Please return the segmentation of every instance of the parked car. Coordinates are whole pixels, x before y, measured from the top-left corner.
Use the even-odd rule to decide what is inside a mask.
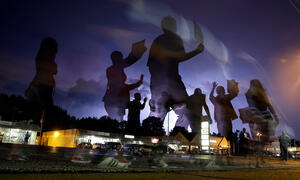
[[[120,142],[108,142],[106,143],[105,144],[105,148],[108,150],[114,150],[118,151],[121,150],[122,146]]]
[[[93,145],[90,143],[88,143],[84,142],[79,144],[78,143],[77,148],[82,149],[92,149]]]

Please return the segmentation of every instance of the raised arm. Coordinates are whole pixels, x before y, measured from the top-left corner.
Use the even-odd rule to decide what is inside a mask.
[[[214,93],[214,92],[217,86],[217,83],[215,82],[213,82],[213,87],[210,93],[210,94],[209,98],[212,103],[214,104],[214,98],[215,100]]]
[[[134,89],[138,87],[143,83],[143,79],[144,75],[141,75],[140,80],[138,82],[131,84],[126,84],[126,87],[129,91]]]
[[[124,67],[128,67],[135,63],[136,62],[141,58],[139,56],[139,58],[135,56],[134,56],[131,52],[126,59],[124,61]]]
[[[203,106],[206,112],[206,113],[208,116],[210,120],[210,123],[212,123],[212,120],[209,109],[206,103],[206,101],[205,101]]]
[[[140,44],[145,42],[143,41],[139,42],[137,43],[139,44],[134,43],[132,47],[131,53],[129,55],[124,61],[124,67],[127,67],[133,64],[139,60],[147,49],[144,45],[145,44]]]
[[[226,97],[230,100],[234,99],[238,94],[236,93],[229,93],[229,95],[228,93]]]
[[[142,104],[140,109],[143,110],[147,101],[147,98],[144,98],[144,100],[143,104]]]
[[[197,48],[194,50],[187,53],[183,52],[185,53],[181,55],[179,59],[180,62],[183,62],[190,59],[195,56],[202,52],[203,52],[204,48],[204,45],[203,44],[199,44]]]
[[[185,52],[182,42],[181,43],[179,46],[180,46],[177,51],[168,52],[168,56],[172,58],[173,59],[175,59],[179,62],[183,62],[190,59],[191,58],[202,52],[204,50],[204,46],[203,44],[199,44],[197,48],[194,50],[187,53]]]

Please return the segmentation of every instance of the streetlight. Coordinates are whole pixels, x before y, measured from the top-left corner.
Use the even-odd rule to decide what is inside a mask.
[[[261,135],[262,137],[262,132],[261,134],[258,130],[256,136],[258,136],[259,142],[260,140]]]

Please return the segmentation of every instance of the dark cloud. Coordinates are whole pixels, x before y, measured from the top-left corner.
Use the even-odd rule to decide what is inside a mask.
[[[79,117],[84,117],[93,116],[98,117],[102,116],[106,114],[104,110],[103,105],[102,98],[105,92],[106,88],[106,80],[99,79],[98,81],[94,80],[86,80],[80,77],[76,82],[74,86],[70,88],[66,91],[61,90],[57,90],[55,96],[55,102],[59,105],[68,110],[69,114]]]

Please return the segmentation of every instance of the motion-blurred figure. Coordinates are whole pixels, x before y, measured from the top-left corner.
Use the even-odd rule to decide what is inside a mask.
[[[279,122],[278,117],[274,109],[269,100],[264,88],[259,80],[254,79],[250,81],[250,86],[246,94],[246,97],[249,107],[250,108],[246,109],[246,113],[241,113],[241,119],[246,122],[249,122],[250,129],[252,136],[252,138],[258,140],[259,138],[262,143],[267,143],[270,141],[270,137],[274,136],[275,134],[275,130],[278,123]],[[274,116],[275,122],[273,120],[272,114]]]
[[[138,60],[139,60],[146,50],[147,49],[144,45],[144,41],[133,44],[132,50],[128,57],[124,60],[122,53],[118,51],[115,51],[111,53],[112,66],[108,67],[106,71],[107,80],[108,80],[106,93],[103,98],[104,104],[106,111],[111,118],[116,120],[120,122],[122,121],[125,114],[125,110],[130,100],[129,98],[130,96],[129,92],[134,89],[140,86],[143,82],[143,74],[138,82],[131,84],[125,84],[127,77],[124,71],[124,68],[128,67],[133,64]]]
[[[161,102],[160,97],[163,91],[167,92],[169,96],[174,98],[175,101],[182,101],[186,99],[188,95],[184,85],[179,74],[179,63],[186,61],[195,56],[204,50],[204,47],[202,43],[194,50],[188,53],[185,52],[182,39],[176,34],[177,29],[176,20],[170,16],[166,16],[161,22],[161,26],[164,33],[156,38],[153,42],[150,50],[149,57],[147,65],[149,69],[151,76],[150,82],[151,96],[150,105],[151,111],[150,116],[154,116],[159,118],[164,119],[166,115],[169,108],[172,108],[179,117],[176,123],[176,126],[181,126],[187,128],[189,123],[184,117],[185,109],[184,104],[172,104],[167,108],[163,108],[160,106],[164,107],[166,102]],[[169,101],[166,98],[165,101]]]
[[[240,132],[239,137],[239,154],[242,155],[246,155],[248,154],[249,144],[250,136],[248,132],[247,133],[246,128],[242,128],[244,129]]]
[[[137,130],[140,129],[140,111],[144,109],[147,98],[144,98],[143,103],[142,105],[141,102],[141,94],[139,93],[135,93],[134,96],[134,100],[130,102],[129,101],[128,108],[128,128],[131,134],[132,133],[136,133]]]
[[[29,99],[30,100],[35,101],[39,103],[43,106],[44,109],[48,109],[46,108],[53,106],[53,91],[55,87],[56,84],[53,76],[57,74],[57,65],[55,61],[56,55],[58,51],[58,47],[57,43],[55,39],[51,37],[46,37],[48,38],[43,39],[41,43],[40,48],[37,55],[35,59],[36,69],[36,74],[33,80],[30,84],[28,88],[26,89],[25,94]]]
[[[290,138],[286,133],[285,131],[282,131],[282,135],[279,138],[280,144],[281,156],[282,160],[286,160],[287,162],[288,158],[288,149],[290,142]]]
[[[201,127],[202,109],[203,108],[205,109],[206,113],[210,120],[210,123],[212,123],[209,109],[206,103],[206,95],[204,94],[202,94],[202,92],[200,88],[196,88],[193,95],[189,96],[186,100],[186,107],[188,111],[188,117],[190,126],[192,130],[192,132],[196,132],[197,133],[200,131]]]
[[[31,134],[27,131],[24,138],[24,144],[28,144]]]
[[[231,103],[231,100],[235,98],[238,94],[233,92],[227,92],[230,94],[225,94],[225,90],[223,86],[218,86],[217,88],[217,83],[213,81],[213,87],[210,94],[210,100],[214,106],[214,117],[217,124],[218,131],[221,135],[226,137],[226,139],[231,140],[232,132],[232,120],[236,119],[237,115]],[[214,94],[215,88],[216,90],[217,95],[215,98]]]

